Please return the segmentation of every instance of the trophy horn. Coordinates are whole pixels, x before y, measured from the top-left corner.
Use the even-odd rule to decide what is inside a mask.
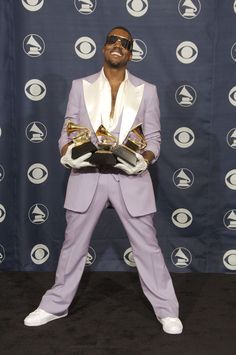
[[[103,137],[103,141],[104,143],[107,142],[114,143],[115,145],[116,141],[116,137],[111,134],[103,125],[102,126],[101,124],[96,132],[96,136],[99,137]]]
[[[66,129],[67,131],[68,136],[69,135],[74,132],[81,130],[81,127],[74,123],[70,121],[67,123]]]

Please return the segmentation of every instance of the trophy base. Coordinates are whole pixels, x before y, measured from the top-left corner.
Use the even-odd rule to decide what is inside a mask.
[[[136,153],[129,148],[124,145],[120,145],[113,150],[113,154],[117,157],[119,157],[128,163],[133,166],[135,166],[137,162]]]
[[[117,162],[116,158],[111,151],[103,150],[98,150],[87,160],[92,164],[98,166],[96,167],[103,166],[114,166]]]
[[[85,154],[90,152],[92,153],[96,151],[97,149],[97,147],[91,142],[87,142],[75,147],[72,150],[72,151],[71,155],[72,159],[76,159]]]

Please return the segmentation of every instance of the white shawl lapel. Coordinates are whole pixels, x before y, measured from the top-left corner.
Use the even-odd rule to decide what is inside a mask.
[[[144,88],[144,84],[137,86],[133,85],[129,79],[126,84],[125,92],[124,107],[122,114],[122,118],[120,130],[119,141],[119,145],[124,141],[132,126],[134,122],[142,100]],[[96,132],[101,123],[101,118],[102,102],[103,98],[101,97],[103,85],[101,80],[99,80],[100,76],[99,74],[98,77],[95,81],[91,83],[84,79],[83,84],[84,97],[87,110],[91,124],[93,128],[94,132]]]
[[[121,125],[119,139],[119,144],[120,144],[124,141],[132,126],[134,122],[142,100],[144,88],[144,84],[138,86],[134,86],[128,79],[127,85],[125,90],[124,111],[123,109]]]
[[[98,79],[101,77],[99,75],[98,78],[92,83],[89,82],[85,80],[83,80],[83,86],[84,96],[86,107],[92,127],[95,133],[101,124],[101,114],[102,104],[101,106],[102,100],[101,96],[102,88],[102,81]]]

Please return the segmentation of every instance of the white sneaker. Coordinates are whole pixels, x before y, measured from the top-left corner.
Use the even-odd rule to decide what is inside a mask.
[[[39,308],[37,308],[37,309],[29,314],[24,320],[24,325],[29,326],[38,326],[43,325],[51,321],[67,316],[68,312],[62,315],[58,316],[47,312]]]
[[[176,318],[170,317],[162,318],[162,319],[157,317],[158,321],[162,324],[163,330],[165,332],[169,334],[181,334],[183,330],[183,326],[182,323],[179,318],[175,317]]]

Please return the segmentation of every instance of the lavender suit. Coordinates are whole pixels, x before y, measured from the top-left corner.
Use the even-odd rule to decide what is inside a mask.
[[[55,314],[62,314],[67,310],[77,290],[85,265],[91,235],[102,211],[109,201],[116,211],[125,229],[131,245],[141,284],[144,293],[152,305],[155,313],[159,318],[170,317],[178,317],[178,303],[169,273],[166,267],[161,250],[156,239],[156,233],[153,223],[153,214],[156,210],[155,198],[151,179],[148,170],[139,175],[109,174],[101,173],[93,167],[84,172],[77,170],[72,170],[68,182],[65,201],[67,224],[64,243],[61,252],[57,269],[55,283],[53,287],[45,293],[39,306],[46,311]],[[155,155],[153,162],[158,158],[160,150],[160,120],[159,103],[155,86],[144,81],[128,73],[128,78],[124,106],[120,119],[119,143],[123,142],[131,128],[141,123],[147,144],[146,150],[152,151]],[[100,90],[99,73],[95,74],[82,79],[74,80],[71,89],[66,113],[66,117],[77,124],[90,128],[92,133],[91,141],[97,142],[95,133],[101,122],[99,114],[99,103],[98,98]],[[66,131],[66,120],[58,143],[60,150],[69,140]]]

